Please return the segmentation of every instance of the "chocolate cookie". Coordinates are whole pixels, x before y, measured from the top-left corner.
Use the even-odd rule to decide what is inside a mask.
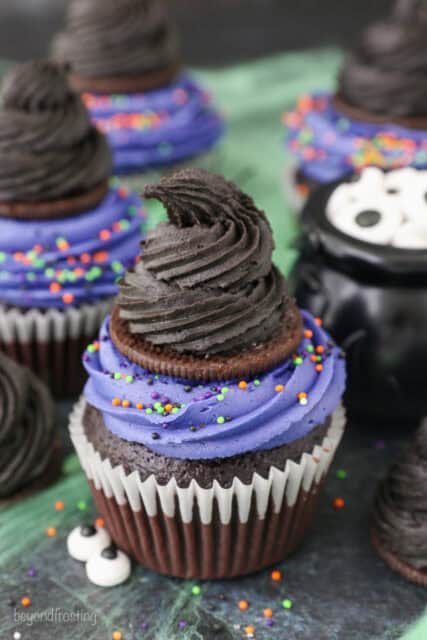
[[[162,69],[150,71],[140,75],[127,75],[112,77],[86,77],[75,74],[71,74],[69,80],[71,85],[74,90],[81,93],[86,92],[90,92],[102,94],[113,94],[140,93],[160,88],[169,84],[176,78],[179,72],[180,67],[176,64]]]

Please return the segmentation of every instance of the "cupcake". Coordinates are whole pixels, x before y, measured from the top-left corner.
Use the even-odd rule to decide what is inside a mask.
[[[0,350],[31,368],[50,385],[56,395],[80,393],[84,380],[79,353],[96,334],[116,292],[116,280],[133,261],[139,246],[142,210],[140,198],[123,190],[109,189],[111,154],[105,137],[94,128],[80,99],[69,87],[63,70],[51,62],[40,61],[18,65],[5,76],[0,91],[0,161],[2,168],[0,180]]]
[[[71,65],[71,83],[76,90],[80,91],[95,123],[107,136],[112,147],[115,173],[141,172],[151,168],[180,163],[186,159],[208,151],[220,137],[223,127],[221,118],[211,106],[209,95],[180,65],[176,33],[168,14],[166,2],[162,0],[70,0],[65,31],[57,36],[53,45],[54,56]]]
[[[346,401],[347,408],[366,417],[386,421],[417,422],[427,414],[427,403],[424,380],[427,374],[427,340],[425,330],[427,319],[427,171],[407,168],[386,172],[372,166],[341,181],[320,187],[311,194],[302,213],[303,232],[300,255],[289,277],[298,302],[313,313],[322,315],[324,325],[347,352],[348,379]]]
[[[316,186],[336,180],[370,165],[391,169],[408,166],[427,168],[427,118],[425,77],[427,70],[427,11],[423,2],[416,0],[398,0],[390,17],[368,27],[362,34],[359,41],[346,58],[339,74],[336,94],[320,93],[301,96],[294,111],[285,115],[288,145],[295,162],[291,179],[301,200]]]
[[[247,195],[221,177],[196,168],[179,172],[145,189],[146,196],[160,200],[167,209],[168,220],[148,233],[140,261],[124,275],[113,314],[105,320],[98,341],[89,346],[83,357],[89,376],[83,398],[76,406],[70,420],[71,436],[92,490],[96,506],[115,543],[144,566],[165,574],[189,578],[221,578],[247,574],[280,561],[300,544],[314,512],[318,494],[344,429],[344,412],[340,401],[345,386],[345,365],[340,352],[322,328],[320,320],[299,311],[287,290],[284,278],[272,262],[273,238],[267,218]]]
[[[383,560],[395,571],[411,582],[427,587],[427,497],[426,493],[427,479],[427,422],[419,428],[414,439],[390,469],[387,476],[380,484],[373,507],[371,536],[375,549]]]
[[[0,352],[0,504],[23,497],[46,486],[58,476],[61,466],[61,448],[59,439],[55,432],[54,413],[54,405],[47,388],[27,369],[15,363]]]

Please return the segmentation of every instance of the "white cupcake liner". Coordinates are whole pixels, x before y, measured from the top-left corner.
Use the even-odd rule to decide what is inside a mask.
[[[212,522],[214,507],[218,510],[220,522],[224,525],[229,524],[233,509],[233,503],[237,504],[239,521],[244,524],[249,520],[252,504],[256,505],[257,519],[264,520],[269,506],[272,499],[274,513],[279,513],[282,509],[285,501],[288,507],[293,507],[301,493],[310,494],[320,486],[329,468],[344,431],[345,423],[345,410],[341,404],[331,417],[331,423],[322,444],[314,447],[312,453],[303,453],[299,462],[288,460],[283,471],[271,466],[267,479],[254,472],[251,484],[245,484],[236,476],[229,488],[223,488],[215,479],[210,489],[203,488],[193,479],[187,488],[179,487],[174,477],[165,485],[158,484],[153,474],[142,482],[137,471],[127,474],[121,464],[113,467],[109,459],[103,459],[86,437],[82,423],[86,402],[83,397],[75,406],[71,415],[69,428],[72,440],[85,473],[96,489],[102,491],[107,499],[114,499],[119,506],[128,505],[133,512],[144,511],[149,518],[156,516],[160,510],[168,518],[178,517],[186,524],[192,522],[195,509],[203,525],[208,525]]]

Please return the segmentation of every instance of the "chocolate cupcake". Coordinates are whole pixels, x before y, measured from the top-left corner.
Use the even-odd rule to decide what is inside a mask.
[[[58,476],[61,466],[61,446],[55,431],[53,402],[47,389],[29,370],[16,364],[0,352],[0,504],[26,496],[38,489],[42,489]]]
[[[187,72],[181,70],[176,32],[169,16],[165,0],[72,0],[69,5],[66,28],[54,41],[53,52],[55,57],[70,64],[72,70],[71,81],[74,88],[80,91],[96,125],[107,135],[113,150],[115,173],[132,173],[160,166],[175,164],[210,149],[222,134],[222,120],[210,104],[210,97]]]
[[[380,484],[373,507],[371,536],[375,549],[383,560],[395,571],[411,582],[427,587],[427,498],[426,494],[427,478],[427,423],[424,423],[419,429],[412,443],[405,450],[390,469],[387,476]]]
[[[140,199],[124,190],[109,188],[111,154],[105,137],[91,125],[89,116],[78,95],[69,88],[64,71],[54,63],[41,61],[18,65],[5,76],[0,91],[0,161],[2,168],[0,180],[0,349],[31,368],[49,383],[56,395],[78,393],[83,386],[84,374],[78,353],[95,335],[116,291],[115,281],[133,261],[139,246],[142,208]]]
[[[417,422],[427,414],[427,402],[424,382],[427,371],[427,340],[424,328],[427,322],[427,171],[407,168],[386,172],[374,167],[369,167],[345,180],[321,187],[312,193],[302,212],[303,231],[300,255],[290,275],[293,290],[300,305],[323,318],[325,327],[347,352],[348,381],[345,404],[349,410],[362,415],[363,419],[405,423]]]
[[[386,169],[410,166],[421,168],[427,167],[425,140],[427,129],[426,87],[424,80],[427,70],[427,10],[421,0],[397,0],[390,17],[368,27],[345,59],[339,74],[336,94],[320,93],[301,97],[294,111],[285,115],[288,145],[295,159],[296,171],[292,180],[303,200],[314,186],[340,179],[350,172],[359,171],[366,166],[373,165]]]
[[[183,577],[218,578],[247,574],[279,561],[299,545],[314,512],[318,494],[344,429],[344,413],[340,401],[344,389],[345,368],[341,353],[321,327],[321,321],[299,310],[287,291],[285,280],[272,262],[273,238],[268,220],[250,198],[220,176],[196,169],[179,172],[146,189],[146,196],[160,199],[167,209],[168,221],[148,233],[139,263],[124,275],[112,317],[106,319],[97,342],[89,346],[83,358],[89,377],[83,398],[74,410],[70,426],[72,438],[91,485],[95,503],[115,542],[143,565],[166,574]]]

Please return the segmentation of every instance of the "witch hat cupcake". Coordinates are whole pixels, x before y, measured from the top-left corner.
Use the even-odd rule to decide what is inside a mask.
[[[373,545],[380,556],[392,569],[411,582],[427,587],[427,496],[426,492],[427,482],[427,422],[424,422],[417,432],[413,442],[409,445],[390,469],[386,477],[379,486],[373,507],[371,532]]]
[[[84,379],[78,352],[95,334],[116,292],[116,280],[133,261],[141,238],[142,204],[140,198],[124,190],[110,188],[111,153],[105,138],[90,122],[89,116],[78,95],[70,89],[64,69],[51,62],[39,61],[18,65],[5,76],[0,92],[0,349],[21,363],[27,365],[50,384],[56,395],[79,393]]]
[[[47,389],[30,370],[18,365],[0,352],[0,504],[25,497],[38,489],[44,488],[57,477],[60,471],[62,458],[60,441],[55,429],[53,401]]]
[[[281,560],[300,544],[314,512],[318,494],[344,429],[344,413],[340,402],[345,384],[345,366],[341,353],[321,327],[321,322],[297,308],[278,269],[271,264],[273,241],[269,222],[250,197],[220,176],[196,169],[181,171],[145,189],[146,196],[160,199],[168,211],[168,220],[148,233],[139,262],[125,274],[112,315],[105,320],[97,342],[89,346],[83,357],[89,376],[83,398],[75,408],[70,421],[71,436],[93,492],[96,505],[115,543],[145,566],[166,574],[183,577],[218,578],[247,574]]]
[[[389,17],[366,28],[355,46],[346,57],[339,73],[336,92],[332,94],[319,92],[301,97],[294,111],[285,115],[288,145],[296,164],[294,183],[299,193],[305,197],[315,186],[344,177],[349,172],[358,171],[367,166],[374,165],[384,169],[394,169],[408,166],[427,168],[427,150],[425,144],[427,128],[426,86],[425,79],[427,68],[427,10],[422,0],[397,0]]]
[[[163,0],[70,0],[65,30],[57,36],[53,44],[54,57],[71,65],[71,83],[76,90],[80,91],[96,125],[108,136],[114,155],[114,172],[119,173],[139,172],[153,167],[175,164],[210,149],[223,132],[222,120],[211,106],[209,96],[181,66],[175,29],[168,14],[167,3]]]

